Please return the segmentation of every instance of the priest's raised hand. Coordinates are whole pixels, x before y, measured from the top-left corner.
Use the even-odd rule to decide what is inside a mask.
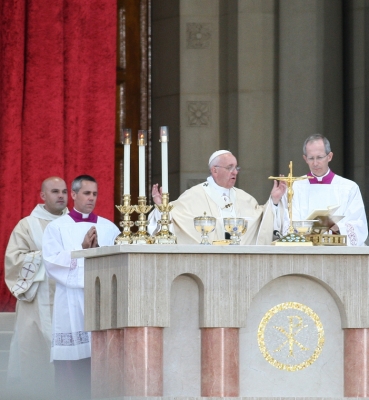
[[[277,205],[279,205],[278,204],[286,192],[287,188],[287,184],[286,181],[282,180],[281,181],[277,180],[274,180],[274,184],[271,193],[271,198],[274,204]]]
[[[162,189],[161,187],[160,189],[158,184],[154,184],[152,188],[152,195],[154,203],[158,205],[162,204]]]

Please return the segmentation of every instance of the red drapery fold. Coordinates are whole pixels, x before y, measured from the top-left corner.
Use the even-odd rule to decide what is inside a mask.
[[[99,184],[99,195],[96,213],[112,220],[114,212],[114,169],[116,50],[116,2],[105,0],[1,0],[0,5],[0,147],[1,151],[0,164],[0,208],[2,212],[2,221],[0,233],[0,311],[13,311],[15,302],[4,282],[3,262],[5,250],[11,231],[20,219],[28,215],[40,200],[39,195],[41,183],[47,177],[56,175],[64,178],[69,188],[74,177],[81,174],[89,174],[95,177]]]

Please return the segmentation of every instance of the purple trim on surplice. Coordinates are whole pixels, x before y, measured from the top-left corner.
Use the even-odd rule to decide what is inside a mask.
[[[336,174],[331,171],[325,176],[324,176],[322,180],[320,181],[315,177],[314,177],[310,171],[307,175],[313,177],[313,179],[308,179],[310,184],[331,184],[332,181],[335,175]]]
[[[97,223],[98,216],[96,214],[90,213],[88,217],[87,218],[83,218],[83,215],[74,209],[72,209],[71,211],[70,209],[69,216],[76,222],[86,222]]]

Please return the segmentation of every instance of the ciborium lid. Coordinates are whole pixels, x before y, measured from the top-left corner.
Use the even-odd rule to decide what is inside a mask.
[[[203,216],[195,217],[194,220],[199,221],[211,221],[215,223],[216,222],[216,218],[211,216],[207,216],[205,211]]]

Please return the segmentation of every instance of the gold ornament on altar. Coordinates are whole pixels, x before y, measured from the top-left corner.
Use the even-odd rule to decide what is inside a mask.
[[[176,236],[172,234],[169,230],[169,226],[171,223],[169,214],[173,207],[169,202],[168,181],[168,150],[169,134],[169,130],[167,126],[161,126],[160,129],[161,154],[162,176],[162,204],[158,205],[156,203],[155,207],[161,212],[161,218],[158,222],[158,232],[153,235],[152,239],[155,244],[176,244],[177,240]]]
[[[214,231],[216,224],[216,218],[211,216],[207,216],[205,211],[204,215],[199,217],[195,217],[194,220],[194,226],[196,230],[200,233],[201,233],[201,245],[210,245],[208,234]]]
[[[285,302],[274,307],[267,312],[262,319],[259,325],[257,335],[258,345],[261,352],[266,361],[276,368],[291,372],[300,371],[310,366],[317,360],[321,353],[325,342],[325,337],[323,325],[318,315],[309,307],[303,304],[295,302]]]
[[[224,227],[225,231],[229,233],[230,235],[230,245],[240,245],[241,241],[241,236],[246,233],[248,224],[248,221],[244,218],[234,218],[230,217],[232,218],[223,218]]]
[[[130,216],[135,210],[135,206],[131,206],[130,201],[131,197],[128,193],[123,196],[123,205],[116,205],[116,207],[120,212],[123,216],[123,220],[119,223],[122,228],[122,232],[115,240],[115,244],[119,245],[124,244],[132,244],[132,238],[131,227],[135,224],[131,221]]]
[[[331,215],[340,206],[332,207],[328,207],[327,210],[315,210],[306,220],[294,221],[292,218],[292,201],[294,193],[293,190],[293,183],[298,180],[313,179],[313,177],[309,176],[294,177],[292,173],[292,161],[290,161],[289,167],[290,171],[287,177],[282,176],[278,177],[272,177],[267,178],[276,180],[285,181],[287,185],[287,190],[288,210],[290,223],[287,235],[281,237],[276,241],[272,243],[279,246],[293,245],[306,246],[316,245],[341,246],[347,246],[346,235],[333,234],[329,234],[329,231],[332,225],[340,221],[344,217],[342,216]]]
[[[169,226],[171,223],[170,216],[169,214],[173,207],[169,202],[169,193],[162,193],[162,204],[159,205],[155,204],[155,206],[161,213],[161,218],[158,222],[159,227],[159,231],[152,237],[152,241],[156,244],[176,244],[177,240],[176,236],[172,234],[169,230]]]
[[[310,241],[302,234],[304,229],[300,226],[296,225],[296,231],[299,233],[295,233],[295,229],[293,225],[292,214],[292,201],[294,193],[293,190],[293,183],[298,180],[310,179],[311,177],[306,176],[298,177],[294,177],[292,172],[293,168],[293,164],[290,160],[289,167],[289,173],[287,177],[283,176],[275,177],[271,176],[267,179],[279,180],[280,181],[285,181],[287,185],[287,195],[288,207],[289,219],[290,223],[287,235],[284,236],[277,240],[274,244],[283,246],[288,245],[311,246],[314,244]],[[305,221],[307,224],[309,222]]]
[[[148,222],[145,215],[154,207],[150,205],[146,205],[146,196],[138,196],[138,205],[134,206],[135,211],[139,214],[138,221],[135,222],[135,224],[138,228],[138,230],[132,237],[132,242],[135,244],[148,244],[152,243],[150,235],[147,232],[147,228]]]
[[[145,148],[147,144],[147,130],[138,130],[137,144],[139,151],[139,190],[138,205],[131,205],[130,186],[130,146],[132,142],[131,135],[131,129],[123,129],[121,133],[121,142],[124,147],[124,186],[123,205],[116,205],[116,208],[120,211],[123,216],[123,220],[119,223],[122,228],[122,232],[115,240],[115,244],[147,244],[151,243],[151,238],[147,231],[147,223],[145,214],[149,212],[153,207],[146,205],[145,180]],[[129,216],[135,211],[139,214],[138,220],[134,223]],[[134,235],[131,231],[131,227],[135,225],[138,227],[138,231]]]

